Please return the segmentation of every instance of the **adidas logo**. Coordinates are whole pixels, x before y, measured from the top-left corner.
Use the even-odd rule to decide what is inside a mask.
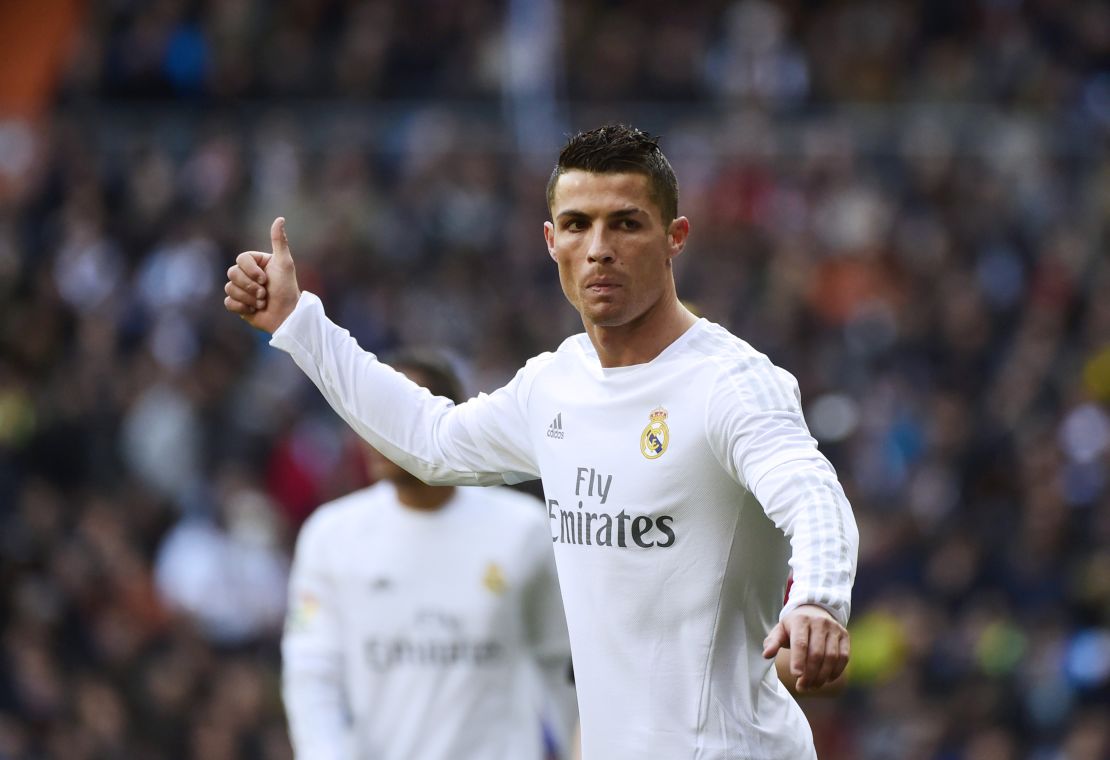
[[[547,437],[560,440],[564,438],[564,432],[562,422],[561,413],[560,411],[555,417],[551,424],[548,428],[546,433]]]

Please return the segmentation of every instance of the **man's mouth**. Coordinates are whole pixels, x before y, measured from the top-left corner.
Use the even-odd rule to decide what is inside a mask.
[[[587,285],[587,290],[597,293],[604,294],[609,293],[620,287],[617,283],[609,281],[596,281]]]

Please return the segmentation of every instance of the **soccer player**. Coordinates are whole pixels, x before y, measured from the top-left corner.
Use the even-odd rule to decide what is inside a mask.
[[[308,760],[412,760],[455,760],[462,758],[537,760],[545,756],[543,720],[568,757],[577,711],[569,674],[570,650],[542,503],[511,490],[429,486],[367,446],[367,465],[378,483],[318,508],[299,535],[290,586],[290,611],[283,639],[283,694],[296,756]],[[461,402],[460,384],[449,364],[432,354],[406,353],[394,357],[393,366],[436,395]]]
[[[318,297],[299,289],[282,217],[271,228],[272,252],[243,252],[228,271],[225,307],[272,335],[271,344],[287,352],[359,434],[426,482],[496,484],[541,477],[575,663],[584,758],[699,758],[703,760],[801,760],[815,757],[810,728],[798,705],[778,681],[771,661],[782,647],[789,647],[795,686],[804,693],[840,675],[849,657],[848,619],[858,543],[855,520],[833,469],[807,431],[794,378],[723,327],[691,314],[677,298],[672,263],[685,249],[691,222],[678,214],[678,182],[656,139],[632,127],[608,126],[573,136],[561,153],[546,189],[550,215],[543,232],[566,297],[581,315],[585,331],[529,361],[504,388],[457,405],[429,395],[360,348],[347,332],[327,320]],[[784,606],[782,592],[791,569],[794,585]]]

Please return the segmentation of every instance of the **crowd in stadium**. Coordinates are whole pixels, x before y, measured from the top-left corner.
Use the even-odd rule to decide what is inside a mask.
[[[302,286],[320,295],[332,317],[374,352],[411,344],[447,347],[458,359],[472,392],[497,388],[529,357],[581,329],[540,239],[548,163],[518,160],[501,119],[503,3],[172,2],[90,7],[49,117],[33,127],[0,126],[0,759],[289,758],[280,694],[278,652],[289,557],[298,526],[317,505],[366,483],[351,435],[290,361],[221,307],[223,273],[240,250],[265,249],[272,217],[285,215]],[[681,183],[680,209],[694,230],[677,272],[679,291],[699,314],[728,326],[798,377],[810,428],[839,472],[862,530],[852,616],[853,658],[844,694],[806,702],[822,760],[1105,760],[1110,750],[1110,217],[1110,8],[1099,2],[690,2],[671,20],[670,4],[566,0],[558,10],[565,42],[559,92],[622,119],[619,101],[635,101],[642,128],[661,132]],[[396,121],[377,120],[370,140],[356,118],[380,104]]]

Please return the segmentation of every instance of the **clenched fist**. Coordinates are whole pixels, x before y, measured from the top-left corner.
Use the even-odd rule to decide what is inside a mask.
[[[293,259],[288,245],[284,217],[277,217],[271,227],[272,253],[249,251],[241,253],[237,256],[235,264],[228,269],[224,305],[230,311],[237,314],[253,327],[272,333],[281,325],[295,307],[300,295]]]

